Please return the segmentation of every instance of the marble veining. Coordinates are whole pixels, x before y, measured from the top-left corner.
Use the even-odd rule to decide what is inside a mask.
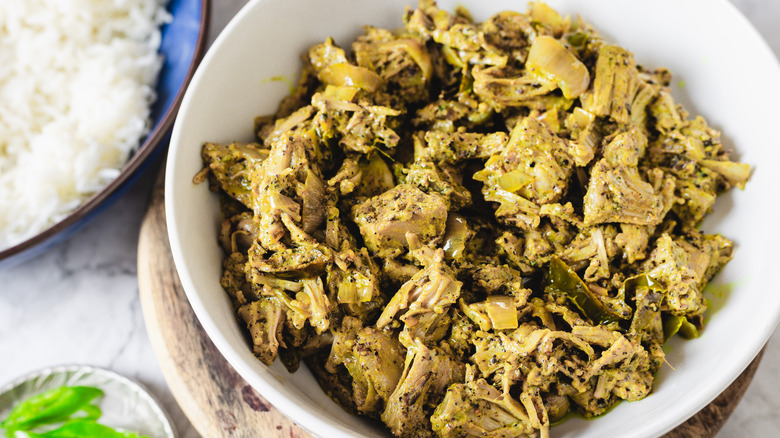
[[[140,222],[147,204],[153,172],[148,173],[103,213],[67,241],[32,260],[0,270],[0,385],[39,368],[63,364],[82,363],[108,368],[139,381],[160,399],[172,417],[181,438],[199,437],[177,405],[163,378],[146,332],[138,296],[137,267],[137,245]],[[745,397],[719,434],[719,438],[772,436],[780,430],[780,392],[780,335],[776,332],[769,342],[763,360]],[[780,2],[773,0],[731,0],[756,27],[776,54],[780,54]],[[212,0],[210,43],[246,0]]]

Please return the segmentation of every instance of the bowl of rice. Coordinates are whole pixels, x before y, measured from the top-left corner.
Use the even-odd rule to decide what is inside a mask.
[[[182,96],[205,47],[209,0],[144,0],[122,1],[54,0],[11,0],[0,3],[0,266],[26,260],[68,237],[128,187],[163,151]]]

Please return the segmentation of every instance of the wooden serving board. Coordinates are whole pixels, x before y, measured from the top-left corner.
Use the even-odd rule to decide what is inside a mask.
[[[203,330],[187,300],[174,267],[165,223],[163,177],[162,171],[154,186],[140,232],[138,251],[138,272],[140,297],[148,334],[167,383],[175,398],[195,428],[202,436],[210,438],[229,437],[307,438],[312,437],[279,412],[243,380],[222,356]],[[732,385],[704,409],[668,434],[664,438],[714,437],[741,399],[750,383],[761,359],[761,352]]]

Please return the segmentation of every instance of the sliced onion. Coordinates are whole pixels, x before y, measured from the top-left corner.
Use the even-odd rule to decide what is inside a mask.
[[[369,69],[346,63],[339,63],[327,66],[320,71],[318,76],[321,81],[328,85],[357,87],[372,92],[379,88],[382,84],[382,80],[380,76]]]
[[[527,70],[542,79],[555,83],[561,90],[565,98],[570,99],[578,97],[588,88],[590,81],[590,76],[586,66],[580,61],[557,40],[548,36],[539,36],[533,42],[530,49],[526,66]]]
[[[520,189],[532,183],[535,179],[531,176],[519,169],[516,169],[498,176],[497,182],[503,189],[511,192],[515,192]]]
[[[562,29],[566,24],[565,19],[555,10],[546,4],[540,1],[532,2],[530,13],[532,18],[544,24],[549,26],[553,29]]]
[[[268,197],[270,210],[271,214],[279,213],[277,214],[285,213],[289,215],[294,221],[298,222],[301,220],[300,211],[300,206],[292,199],[275,190],[271,190]]]
[[[373,297],[371,284],[371,280],[369,278],[358,272],[353,272],[346,278],[339,283],[338,288],[337,301],[342,304],[355,304],[369,302]]]
[[[463,253],[468,232],[466,221],[462,216],[453,213],[448,216],[445,231],[443,249],[445,254],[448,258],[455,259],[459,258]]]
[[[706,160],[701,160],[700,164],[705,167],[720,174],[731,184],[741,189],[743,189],[746,182],[750,174],[750,166],[747,164],[728,161]]]
[[[433,68],[430,57],[427,50],[417,41],[413,39],[399,39],[383,44],[389,47],[398,46],[410,55],[413,60],[419,67],[423,75],[423,77],[426,82],[430,80]]]
[[[351,102],[357,93],[359,89],[357,87],[349,86],[341,86],[327,85],[323,95],[326,97],[333,98],[344,101]]]
[[[512,297],[500,295],[491,295],[486,300],[486,311],[492,323],[492,327],[496,330],[513,329],[518,328],[517,310],[514,304],[514,300]]]

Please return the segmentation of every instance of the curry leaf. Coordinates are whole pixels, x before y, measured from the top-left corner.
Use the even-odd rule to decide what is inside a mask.
[[[580,278],[575,271],[557,257],[553,257],[550,262],[547,283],[547,288],[558,292],[564,293],[586,317],[597,323],[606,324],[627,319],[631,315],[625,315],[615,312],[604,305],[590,290],[587,286]]]

